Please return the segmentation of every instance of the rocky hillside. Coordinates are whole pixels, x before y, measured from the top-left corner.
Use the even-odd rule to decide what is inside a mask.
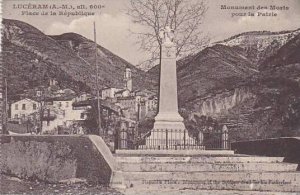
[[[142,71],[123,59],[117,56],[108,50],[104,48],[97,44],[97,53],[99,69],[99,73],[100,83],[104,86],[108,86],[121,88],[124,87],[124,80],[123,82],[124,71],[126,67],[130,68],[132,72],[133,80],[133,86],[135,89],[140,88],[147,88],[149,84],[148,79],[146,72]],[[65,47],[71,50],[76,53],[79,58],[85,61],[89,68],[95,72],[95,46],[94,42],[80,35],[73,33],[68,33],[60,35],[54,36],[49,36]],[[91,75],[94,76],[93,80],[95,80],[95,75]]]
[[[287,43],[280,48],[275,55],[271,56],[264,61],[260,68],[262,70],[271,69],[277,67],[300,62],[300,34],[299,34],[296,36]]]
[[[263,63],[266,58],[273,55],[284,45],[300,33],[300,29],[292,31],[271,32],[269,31],[260,31],[248,32],[236,35],[216,44],[220,44],[232,47],[240,47],[244,51],[246,56],[250,60],[258,67]]]
[[[67,87],[77,91],[93,91],[95,88],[96,73],[95,58],[95,46],[93,42],[79,35],[73,33],[56,36],[47,36],[34,27],[26,23],[20,21],[3,19],[3,60],[7,68],[8,81],[9,85],[9,95],[20,94],[25,90],[42,85],[47,86],[49,78],[56,78],[61,87]],[[135,88],[143,88],[147,83],[146,73],[136,68],[132,65],[99,45],[97,45],[97,54],[99,66],[99,84],[100,88],[108,86],[115,87],[124,87],[122,78],[126,67],[130,67],[133,72],[134,82],[133,84]],[[143,81],[139,78],[143,76]]]
[[[209,95],[203,93],[191,104],[183,104],[198,115],[212,116],[218,123],[225,124],[229,127],[231,139],[236,140],[254,139],[259,138],[285,136],[300,136],[300,46],[300,38],[298,34],[280,47],[270,56],[264,56],[260,66],[260,70],[249,76],[239,79],[235,79],[234,84],[230,84],[234,89],[224,88],[220,89],[216,89],[215,85],[210,88]],[[245,55],[249,61],[253,63],[252,59],[249,55]],[[204,66],[202,62],[198,61],[199,66]],[[218,74],[223,74],[224,70],[220,70]],[[187,89],[182,88],[184,95]],[[231,48],[239,49],[237,46],[232,46]],[[209,74],[217,75],[213,71]],[[243,48],[240,48],[241,52],[244,53]],[[223,57],[228,59],[228,54]],[[265,46],[267,51],[269,46]]]
[[[178,74],[179,82],[178,80],[180,102],[187,107],[193,107],[197,105],[199,99],[205,99],[210,98],[212,92],[217,93],[228,90],[232,90],[236,88],[238,84],[242,83],[246,77],[249,77],[257,72],[255,69],[251,68],[252,64],[243,54],[242,52],[235,48],[221,45],[215,45],[215,46],[207,48],[199,53],[191,60],[189,60],[187,64],[182,63],[178,64]]]
[[[300,69],[299,31],[273,33],[269,32],[255,32],[245,33],[238,35],[200,51],[197,55],[177,61],[180,108],[188,112],[191,120],[196,116],[205,116],[212,117],[218,124],[226,124],[229,128],[230,137],[234,140],[254,139],[258,138],[300,135]],[[148,71],[148,73],[154,75],[158,78],[159,68],[155,67]]]
[[[195,55],[177,61],[179,101],[181,110],[187,110],[192,121],[193,116],[210,116],[218,123],[228,125],[231,139],[236,140],[283,136],[300,136],[300,30],[274,33],[270,32],[252,32],[240,34],[207,48]],[[21,94],[24,90],[43,85],[47,85],[49,78],[56,78],[61,86],[71,88],[77,91],[92,91],[95,87],[96,70],[95,63],[95,46],[93,42],[77,34],[71,33],[55,36],[47,36],[37,29],[23,22],[3,19],[3,58],[8,72],[9,94]],[[130,67],[133,72],[133,84],[135,88],[157,88],[159,79],[159,66],[154,67],[146,73],[136,68],[124,60],[97,44],[97,55],[99,66],[99,74],[100,86],[122,87],[125,67]]]

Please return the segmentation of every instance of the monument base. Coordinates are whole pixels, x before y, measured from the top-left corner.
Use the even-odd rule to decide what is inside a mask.
[[[162,113],[158,113],[158,114],[155,118],[154,128],[152,129],[160,129],[177,130],[185,130],[185,127],[183,122],[183,118],[177,113],[171,113],[166,112]]]
[[[141,148],[154,149],[184,149],[192,147],[193,148],[203,148],[203,146],[197,145],[196,140],[188,135],[188,131],[187,131],[183,122],[183,118],[178,113],[174,112],[160,112],[155,118],[154,128],[151,130],[151,134],[146,140],[146,146]]]

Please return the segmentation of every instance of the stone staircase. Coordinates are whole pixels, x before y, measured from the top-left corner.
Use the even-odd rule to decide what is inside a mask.
[[[298,164],[284,163],[282,157],[265,157],[241,155],[236,155],[229,151],[215,151],[211,153],[208,151],[195,151],[187,155],[185,151],[180,152],[176,151],[169,151],[168,154],[157,152],[138,151],[117,151],[115,157],[117,164],[117,170],[113,175],[112,180],[112,184],[117,184],[128,189],[151,190],[225,190],[243,191],[300,192],[300,172],[296,172]]]

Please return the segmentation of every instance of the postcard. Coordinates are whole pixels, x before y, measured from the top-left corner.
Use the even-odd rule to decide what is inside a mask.
[[[201,194],[300,194],[300,4],[300,0],[213,0],[2,0],[0,92],[1,112],[1,194]]]

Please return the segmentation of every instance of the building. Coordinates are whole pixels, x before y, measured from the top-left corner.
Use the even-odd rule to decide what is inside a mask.
[[[124,83],[124,87],[123,89],[110,87],[105,88],[101,90],[101,97],[103,100],[111,98],[120,97],[126,97],[130,96],[130,92],[131,93],[133,89],[132,82],[132,73],[130,68],[128,67],[126,67],[124,74],[124,79],[123,77]]]
[[[105,88],[101,90],[101,97],[103,100],[111,98],[114,98],[116,93],[122,90],[123,89],[115,88]]]
[[[71,96],[75,96],[76,92],[71,89],[65,88],[67,89],[60,89],[52,93],[54,94],[51,94],[55,97]]]
[[[132,81],[132,73],[130,68],[126,67],[124,74],[124,89],[112,88],[106,88],[102,90],[102,98],[121,107],[125,118],[136,121],[140,120],[144,118],[151,112],[156,112],[157,108],[157,100],[156,93],[146,89],[142,90],[133,90]]]
[[[26,98],[19,101],[15,102],[11,104],[11,118],[13,119],[20,120],[18,119],[25,120],[26,120],[32,117],[34,113],[38,113],[40,107],[39,102],[36,101],[28,98]]]
[[[125,118],[126,118],[137,121],[142,119],[146,116],[147,112],[146,104],[145,99],[141,96],[128,96],[126,97],[121,97],[117,98],[117,102],[116,105],[119,105],[121,108],[123,112]]]
[[[125,89],[129,90],[131,92],[133,90],[132,81],[132,73],[130,68],[128,67],[127,66],[125,70],[124,77]]]
[[[49,86],[56,86],[58,83],[56,80],[51,78],[49,81]]]
[[[158,105],[158,100],[157,96],[153,95],[154,96],[147,97],[146,106],[147,106],[147,110],[150,111],[157,111]]]
[[[75,98],[75,102],[85,101],[92,98],[91,94],[83,92],[81,94],[76,97]]]
[[[125,89],[121,90],[115,93],[115,97],[117,98],[124,97],[129,97],[130,95],[130,91],[128,89]]]
[[[67,128],[79,122],[80,121],[86,120],[87,116],[86,110],[89,108],[80,108],[76,107],[76,108],[73,107],[73,103],[74,103],[76,98],[72,96],[66,96],[64,97],[57,97],[46,100],[45,104],[46,106],[43,119],[43,125],[42,132],[45,133],[56,131],[61,127],[63,128]]]

